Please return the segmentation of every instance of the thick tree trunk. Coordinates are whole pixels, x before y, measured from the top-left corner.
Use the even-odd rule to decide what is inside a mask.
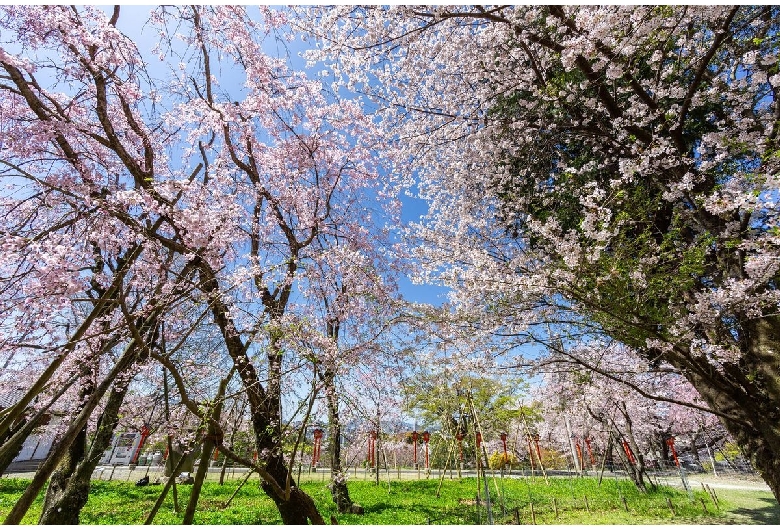
[[[120,358],[109,373],[100,384],[84,405],[81,411],[38,469],[22,495],[8,514],[3,524],[18,524],[24,516],[48,478],[53,473],[71,445],[77,440],[81,431],[87,423],[91,414],[98,405],[100,400],[118,376],[128,368],[136,358],[137,352],[137,346],[134,341],[129,344]]]
[[[274,454],[266,460],[266,470],[280,487],[284,489],[288,479],[290,484],[289,495],[287,499],[279,494],[265,479],[261,484],[261,488],[275,503],[282,519],[283,524],[303,525],[310,524],[326,524],[316,507],[312,498],[307,494],[298,488],[280,454]],[[273,448],[258,445],[261,454],[265,451],[269,451]]]
[[[69,488],[70,483],[74,476],[78,463],[83,460],[86,453],[87,434],[86,436],[86,427],[81,429],[75,440],[69,447],[64,457],[52,475],[45,495],[43,508],[38,524],[50,524],[73,525],[78,524],[80,509],[86,504],[89,487],[89,480],[84,484],[74,484]]]
[[[279,344],[282,335],[274,327],[275,317],[281,317],[281,309],[270,310],[272,326],[269,332],[267,390],[260,383],[260,377],[247,354],[247,347],[244,343],[230,316],[230,312],[220,297],[220,289],[214,273],[205,262],[198,262],[202,290],[208,294],[215,322],[219,327],[229,354],[232,359],[246,391],[259,458],[265,463],[265,470],[281,490],[285,490],[288,482],[290,486],[290,495],[280,495],[274,487],[265,480],[261,483],[262,490],[275,502],[284,524],[306,524],[310,521],[315,524],[325,524],[311,497],[297,487],[284,461],[281,445],[281,382],[282,356]],[[268,307],[275,305],[270,299],[263,303]]]
[[[276,504],[284,524],[320,524],[326,524],[310,496],[298,488],[284,461],[281,444],[281,382],[282,360],[281,348],[278,344],[279,337],[272,330],[268,356],[268,379],[266,399],[266,406],[253,415],[253,422],[258,452],[262,460],[266,461],[266,469],[283,490],[289,482],[290,493],[288,498],[281,497],[265,480],[262,484],[262,488]]]
[[[722,371],[697,371],[686,374],[689,380],[712,409],[722,414],[721,421],[772,491],[776,499],[780,502],[780,315],[753,320],[744,325],[744,356],[736,363],[725,363]]]
[[[114,387],[110,393],[104,410],[99,421],[94,439],[86,455],[86,429],[82,430],[58,468],[52,476],[46,495],[42,512],[38,524],[53,524],[64,525],[79,524],[79,513],[88,500],[92,474],[110,443],[119,418],[119,411],[126,394],[126,387],[118,389]]]
[[[79,463],[85,458],[87,450],[87,427],[86,423],[79,432],[72,443],[68,446],[64,456],[51,476],[45,497],[39,524],[46,524],[48,519],[51,524],[78,524],[80,508],[85,504],[88,493],[88,479],[86,490],[82,486],[72,493],[72,500],[75,504],[72,510],[70,506],[63,506],[63,497],[70,480],[73,476]],[[94,378],[96,365],[92,362],[81,364],[79,379],[82,383],[78,398],[78,403],[83,403],[95,392]]]

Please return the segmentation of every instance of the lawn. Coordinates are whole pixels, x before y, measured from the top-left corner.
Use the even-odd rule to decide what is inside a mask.
[[[596,478],[551,479],[548,486],[542,479],[489,479],[492,517],[495,523],[511,523],[517,519],[526,524],[586,524],[768,524],[780,522],[780,509],[769,492],[723,491],[718,493],[720,506],[716,507],[711,497],[700,489],[693,492],[692,499],[683,491],[663,486],[647,495],[640,494],[629,481],[609,479],[598,486]],[[477,481],[471,477],[460,480],[444,480],[439,498],[435,494],[439,483],[435,480],[381,482],[379,486],[369,481],[350,482],[351,497],[365,508],[364,516],[337,514],[325,482],[303,482],[302,486],[314,499],[326,520],[333,516],[342,524],[474,524],[487,522],[483,483],[477,503]],[[277,524],[281,522],[274,506],[263,494],[256,481],[250,481],[238,493],[227,508],[223,507],[240,482],[236,479],[221,486],[214,482],[206,482],[194,522],[201,524]],[[161,486],[136,487],[132,483],[116,481],[95,481],[88,502],[81,515],[82,524],[142,524],[160,492]],[[0,479],[0,517],[5,517],[28,482],[24,479]],[[174,512],[170,494],[155,520],[154,524],[180,524],[182,518]],[[36,523],[42,500],[41,494],[22,523]],[[178,486],[178,495],[182,507],[190,490],[190,486]]]

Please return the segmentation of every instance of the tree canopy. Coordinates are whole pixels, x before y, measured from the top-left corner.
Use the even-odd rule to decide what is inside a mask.
[[[531,328],[536,322],[575,324],[582,334],[609,336],[637,349],[649,366],[663,365],[684,374],[735,436],[779,498],[780,376],[778,369],[780,240],[777,214],[780,114],[778,103],[778,9],[770,6],[431,7],[403,6],[308,11],[320,47],[310,56],[333,61],[336,80],[369,96],[379,107],[385,132],[398,140],[417,176],[420,195],[430,201],[429,213],[412,231],[423,268],[421,279],[433,278],[456,289],[455,299],[465,312],[488,314],[500,333],[546,337]]]

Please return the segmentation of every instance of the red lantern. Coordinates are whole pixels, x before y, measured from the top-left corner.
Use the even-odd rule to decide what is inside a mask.
[[[457,433],[456,433],[455,437],[458,442],[460,458],[461,461],[463,461],[463,454],[462,441],[465,437],[463,433],[459,432]]]
[[[671,450],[675,463],[679,469],[680,465],[676,451],[674,445],[674,437],[672,437],[665,441]]]
[[[417,467],[417,460],[418,462],[417,453],[417,446],[418,434],[416,430],[411,433],[414,449],[414,465],[416,469]]]
[[[586,447],[588,451],[589,455],[592,465],[596,464],[593,454],[589,437],[586,437],[585,440]]]
[[[632,451],[627,441],[624,440],[622,446],[623,444],[624,451],[626,454],[629,460],[632,465],[636,463],[636,461]]]
[[[368,461],[370,466],[373,467],[375,464],[374,458],[375,446],[375,440],[377,439],[377,435],[376,431],[370,431],[368,441]]]
[[[425,443],[425,465],[426,469],[429,469],[429,445],[428,445],[430,438],[430,434],[427,430],[423,432],[423,440]]]
[[[316,427],[313,432],[314,438],[314,442],[312,458],[312,465],[316,467],[318,463],[321,456],[321,440],[323,436],[324,431]]]
[[[131,463],[137,463],[138,457],[139,459],[140,452],[144,444],[150,433],[148,426],[144,424],[140,432],[141,436],[138,447],[137,448],[131,461]]]

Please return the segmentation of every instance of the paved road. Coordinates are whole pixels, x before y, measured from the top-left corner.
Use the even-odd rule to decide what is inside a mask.
[[[691,488],[698,488],[705,484],[716,489],[730,489],[760,491],[772,491],[758,476],[745,474],[720,474],[716,477],[712,474],[688,474],[687,478]],[[134,482],[148,474],[151,481],[163,478],[163,466],[139,466],[132,469],[125,465],[114,466],[104,465],[97,467],[91,478],[97,480],[116,480]],[[412,480],[428,478],[438,480],[441,476],[441,470],[431,470],[427,477],[425,470],[397,470],[391,469],[389,473],[390,480]],[[298,476],[297,469],[294,475],[296,479],[328,482],[331,471],[327,468],[320,468],[315,472],[309,473],[304,468]],[[674,487],[683,488],[682,481],[678,474],[668,473],[652,477],[660,483]],[[363,469],[350,469],[351,480],[374,480],[374,475]],[[248,470],[244,468],[227,468],[226,479],[243,478]],[[513,471],[511,475],[505,473],[504,478],[522,479],[532,477],[528,471]],[[219,480],[221,467],[211,467],[206,480]],[[34,471],[4,474],[3,477],[33,478]],[[548,471],[548,475],[560,477],[571,476],[567,471]],[[461,477],[472,477],[476,475],[475,470],[462,470]],[[389,478],[386,470],[380,470],[380,480],[384,482]],[[458,476],[457,471],[449,471],[445,473],[447,478]],[[613,478],[615,474],[605,471],[604,478]],[[624,477],[624,473],[618,473],[617,477]],[[595,472],[588,476],[598,476]]]

